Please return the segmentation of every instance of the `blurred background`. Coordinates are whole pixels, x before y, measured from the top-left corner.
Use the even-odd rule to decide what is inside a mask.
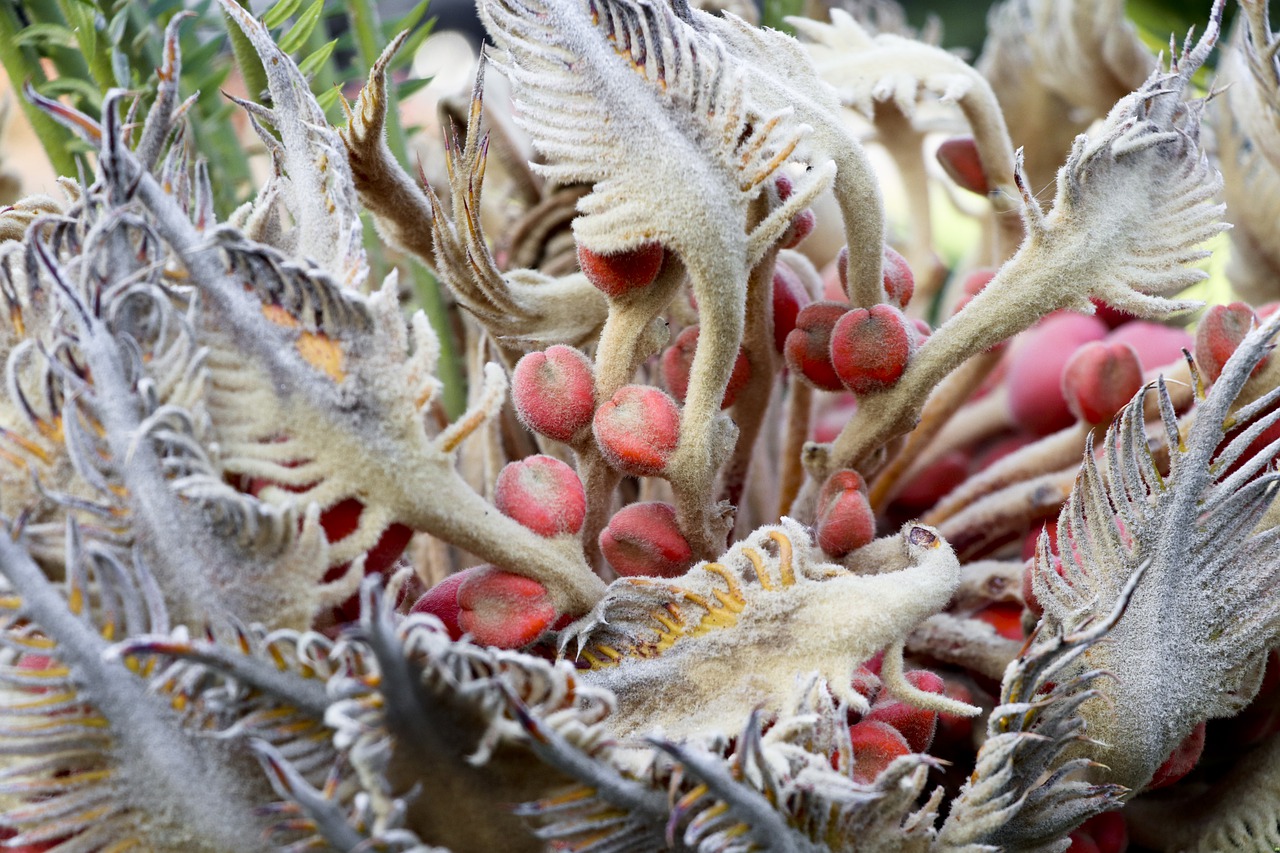
[[[8,77],[31,80],[37,89],[95,117],[102,91],[113,85],[144,91],[153,86],[163,23],[183,8],[196,10],[196,22],[184,26],[184,95],[198,89],[202,95],[193,116],[196,136],[206,154],[226,139],[226,122],[235,123],[242,146],[257,147],[257,141],[244,135],[244,118],[221,93],[249,95],[241,70],[230,58],[242,58],[212,0],[0,0],[0,52],[5,60],[0,82],[0,162],[25,193],[54,191],[54,174],[76,174],[76,159],[92,153],[59,127],[39,127],[41,118],[8,85]],[[393,149],[407,163],[413,159],[406,139],[431,147],[440,136],[437,108],[441,98],[467,90],[483,35],[472,0],[357,0],[341,4],[324,0],[238,0],[270,23],[278,39],[293,41],[289,51],[310,67],[314,88],[335,124],[344,123],[337,96],[354,99],[372,58],[398,26],[409,23],[416,32],[394,68],[404,127],[393,128]],[[940,27],[943,45],[973,60],[980,54],[991,0],[906,0],[901,4],[912,27],[927,28],[934,19]],[[1125,8],[1154,50],[1167,44],[1170,33],[1184,34],[1191,25],[1203,25],[1211,0],[1129,0]],[[246,197],[255,182],[250,170],[261,167],[262,157],[245,158],[243,151],[229,152],[217,206],[224,212]],[[811,16],[822,17],[820,0],[769,0],[766,22],[803,7]],[[78,36],[94,29],[88,50]],[[252,163],[239,169],[236,161]]]

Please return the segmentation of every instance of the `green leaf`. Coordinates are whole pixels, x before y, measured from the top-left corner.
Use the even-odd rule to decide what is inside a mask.
[[[107,31],[110,42],[114,45],[118,45],[123,38],[128,22],[128,17],[129,11],[127,3],[118,13],[113,16],[108,25]]]
[[[199,69],[207,67],[225,46],[222,39],[214,38],[190,50],[183,48],[182,55],[184,67]]]
[[[127,55],[117,47],[113,46],[111,49],[111,65],[116,81],[116,85],[122,88],[130,88],[132,81],[132,77],[130,65]]]
[[[313,52],[299,63],[299,69],[303,75],[309,77],[318,71],[329,59],[333,53],[338,41],[334,39]]]
[[[335,86],[315,96],[317,103],[323,111],[327,111],[332,107],[337,104],[342,95],[341,87]]]
[[[54,47],[75,48],[79,47],[75,34],[71,29],[63,25],[52,23],[35,23],[23,29],[14,40],[14,44],[19,47]]]
[[[404,30],[415,28],[426,12],[431,0],[423,0],[411,9],[408,13],[398,20],[383,25],[383,34],[385,39],[389,41]]]
[[[262,17],[262,22],[267,28],[272,29],[282,25],[286,20],[294,14],[301,4],[302,0],[280,0]]]
[[[292,54],[302,48],[321,18],[325,0],[315,0],[299,17],[294,26],[283,36],[278,41],[278,47],[287,54]]]
[[[432,78],[428,77],[405,80],[397,84],[396,93],[397,99],[403,100],[411,96],[429,84]]]
[[[785,23],[784,19],[789,16],[797,16],[803,13],[803,0],[763,0],[762,24],[767,27],[780,30],[789,34],[794,34],[793,28]]]
[[[400,50],[389,65],[390,69],[395,70],[409,65],[420,47],[433,31],[436,19],[432,18],[409,36]]]
[[[69,95],[82,99],[96,109],[100,109],[102,101],[102,92],[91,81],[67,76],[58,78],[43,84],[37,87],[41,94],[51,98],[57,98],[63,95]]]

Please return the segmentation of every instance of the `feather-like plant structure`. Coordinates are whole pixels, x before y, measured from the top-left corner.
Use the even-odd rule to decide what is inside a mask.
[[[0,824],[15,832],[10,845],[49,843],[59,853],[136,848],[160,851],[264,851],[263,832],[269,824],[257,812],[272,796],[244,745],[214,738],[188,725],[183,703],[155,690],[146,666],[136,659],[109,656],[106,634],[167,629],[162,602],[146,596],[145,567],[114,562],[86,543],[81,548],[76,524],[68,522],[68,578],[65,593],[57,588],[8,534],[0,538],[0,568],[13,590],[1,600],[3,626],[0,643],[17,653],[0,670],[5,689],[0,700],[0,749],[7,758],[0,782],[6,801]]]
[[[448,216],[433,189],[427,190],[433,211],[431,226],[434,237],[436,269],[460,301],[504,349],[519,353],[560,343],[584,348],[596,342],[607,318],[608,305],[604,295],[579,272],[556,278],[527,268],[501,272],[487,244],[481,222],[481,197],[487,161],[489,134],[482,130],[484,76],[487,64],[482,57],[477,72],[464,138],[456,127],[447,139],[445,156],[450,178],[449,196],[453,217]]]
[[[1280,532],[1254,529],[1272,501],[1280,475],[1269,468],[1275,444],[1253,456],[1245,453],[1251,443],[1280,418],[1280,412],[1268,412],[1277,395],[1273,392],[1231,411],[1253,368],[1266,353],[1280,325],[1274,318],[1246,337],[1196,411],[1189,429],[1179,424],[1162,381],[1156,387],[1168,452],[1168,471],[1162,470],[1148,448],[1141,393],[1110,428],[1104,443],[1105,468],[1088,448],[1074,491],[1058,517],[1062,576],[1049,566],[1048,544],[1042,537],[1034,571],[1034,591],[1045,608],[1044,627],[1073,631],[1098,615],[1136,567],[1146,565],[1146,574],[1112,632],[1079,660],[1078,668],[1106,669],[1113,677],[1098,687],[1102,696],[1081,707],[1091,736],[1102,743],[1088,752],[1106,768],[1099,776],[1138,791],[1198,722],[1237,713],[1257,691],[1266,652],[1280,640],[1280,603],[1272,593],[1280,577]]]
[[[266,27],[235,0],[224,0],[220,3],[226,16],[238,26],[258,54],[267,79],[272,105],[270,109],[249,101],[239,101],[248,111],[260,136],[269,149],[278,153],[286,176],[282,184],[284,201],[294,223],[286,250],[319,265],[344,287],[357,288],[364,284],[368,274],[357,193],[343,143],[312,95],[306,79],[291,58],[278,48]],[[260,124],[264,121],[270,125],[275,135]]]
[[[722,39],[744,68],[752,97],[771,110],[792,109],[795,118],[811,129],[797,146],[794,158],[820,168],[827,159],[835,165],[832,190],[841,212],[849,254],[846,271],[847,293],[852,305],[869,307],[884,301],[882,260],[885,237],[885,217],[878,183],[863,148],[845,122],[836,90],[826,83],[806,51],[793,37],[774,29],[754,27],[737,15],[689,10],[692,24]],[[786,215],[784,209],[772,215]]]
[[[1190,265],[1208,254],[1196,247],[1224,229],[1223,206],[1214,200],[1221,180],[1201,150],[1199,133],[1204,100],[1183,100],[1193,74],[1204,64],[1218,38],[1224,0],[1216,0],[1205,32],[1194,45],[1189,40],[1168,71],[1156,70],[1139,89],[1116,102],[1104,122],[1090,134],[1077,137],[1067,162],[1059,172],[1056,198],[1047,214],[1032,195],[1024,175],[1018,174],[1028,235],[1018,251],[970,303],[935,332],[916,353],[896,385],[867,396],[832,445],[809,445],[805,462],[819,484],[834,470],[873,463],[875,451],[916,424],[925,400],[940,381],[966,359],[1023,330],[1048,313],[1062,308],[1092,312],[1091,297],[1141,317],[1158,317],[1194,308],[1196,303],[1169,297],[1207,275]]]
[[[792,21],[798,32],[812,42],[806,47],[823,79],[835,88],[843,104],[851,106],[873,123],[877,120],[877,112],[889,105],[909,121],[916,113],[922,95],[931,95],[956,105],[968,123],[984,173],[991,189],[988,194],[1002,237],[997,259],[1002,261],[1014,252],[1024,235],[1019,210],[1022,201],[1014,181],[1015,153],[1002,113],[989,83],[972,67],[958,57],[934,45],[893,33],[871,34],[844,10],[833,9],[829,25],[798,17]]]
[[[8,366],[10,388],[17,389],[26,431],[56,445],[57,453],[38,468],[28,464],[18,473],[32,479],[41,499],[26,504],[27,490],[8,496],[7,510],[22,521],[34,552],[47,561],[55,577],[66,560],[63,531],[68,517],[91,530],[115,562],[141,561],[156,578],[171,616],[185,622],[224,624],[243,617],[273,624],[308,624],[319,608],[337,603],[353,591],[352,582],[323,585],[327,548],[316,507],[300,522],[293,507],[273,507],[226,485],[204,406],[206,353],[197,339],[194,304],[164,272],[168,252],[148,222],[127,201],[126,194],[108,179],[94,185],[65,215],[35,224],[21,248],[22,269],[4,268],[12,288],[46,299],[55,320],[13,349]],[[114,141],[119,126],[109,120],[103,137]],[[40,446],[29,440],[17,442],[38,458]],[[22,434],[15,423],[8,434],[18,440]]]
[[[868,850],[929,851],[941,790],[920,802],[931,760],[915,754],[896,759],[869,784],[853,782],[848,773],[854,757],[849,737],[845,705],[834,703],[825,682],[816,676],[808,681],[798,703],[770,725],[755,711],[732,739],[720,733],[678,742],[660,736],[643,743],[607,744],[589,751],[551,732],[536,716],[516,707],[533,738],[533,748],[543,760],[580,782],[580,786],[552,798],[526,804],[519,810],[537,824],[539,835],[577,853],[612,851],[794,851],[798,853]]]
[[[563,643],[575,642],[579,657],[592,666],[581,678],[614,692],[619,704],[610,724],[619,734],[632,735],[658,730],[675,737],[740,730],[755,707],[773,713],[795,705],[810,673],[822,675],[838,699],[865,711],[867,701],[851,687],[855,668],[884,648],[883,681],[890,692],[919,707],[965,715],[977,713],[976,707],[915,689],[901,676],[903,641],[920,622],[945,607],[959,583],[959,565],[950,547],[929,528],[908,524],[897,537],[905,568],[873,576],[857,575],[824,560],[801,525],[785,518],[781,526],[761,527],[714,562],[701,564],[673,583],[640,578],[616,581],[593,611],[567,630]]]
[[[202,399],[220,455],[220,473],[267,483],[261,494],[265,500],[327,508],[352,497],[363,504],[357,528],[306,570],[320,572],[354,559],[372,547],[392,522],[430,531],[513,572],[527,574],[545,585],[563,612],[584,612],[599,598],[604,584],[586,567],[577,537],[542,538],[497,512],[460,477],[453,462],[457,446],[498,411],[507,386],[500,367],[490,365],[478,406],[438,434],[429,431],[426,413],[440,385],[433,374],[439,345],[421,311],[404,327],[393,278],[370,298],[342,286],[319,267],[299,262],[226,226],[200,231],[152,175],[142,170],[115,132],[104,134],[103,170],[109,186],[134,188],[165,250],[180,262],[201,300],[193,323],[207,373]],[[287,571],[275,578],[287,586]]]
[[[737,430],[719,409],[743,335],[749,271],[831,178],[833,164],[820,164],[797,182],[792,195],[772,212],[749,212],[766,182],[793,153],[808,129],[792,120],[790,107],[763,112],[753,99],[749,72],[716,35],[693,28],[664,2],[637,0],[493,0],[479,4],[482,19],[504,56],[500,64],[512,83],[521,125],[548,162],[537,169],[556,183],[592,182],[592,192],[580,200],[573,231],[581,247],[603,256],[658,242],[669,253],[655,283],[613,300],[598,348],[597,398],[609,399],[652,351],[651,325],[673,297],[687,270],[700,310],[700,332],[683,409],[679,442],[663,474],[673,485],[681,530],[698,555],[709,557],[720,551],[731,524],[730,512],[713,501],[715,475],[732,450]],[[680,187],[677,203],[671,204],[671,187]]]
[[[315,773],[320,750],[269,734],[287,730],[278,714],[242,714],[233,731],[237,737],[249,738],[284,801],[273,811],[289,825],[344,850],[359,842],[386,842],[397,850],[417,839],[459,850],[542,850],[541,843],[501,806],[552,795],[571,780],[538,759],[511,703],[540,718],[551,734],[586,750],[600,749],[608,733],[600,724],[613,707],[609,694],[579,683],[572,666],[452,640],[434,617],[397,615],[390,609],[378,578],[370,578],[363,587],[361,622],[333,644],[308,634],[295,641],[275,633],[255,642],[243,652],[209,643],[176,642],[166,637],[145,637],[118,647],[116,654],[170,658],[169,668],[218,675],[244,685],[255,694],[294,709],[303,721],[323,719],[338,759],[329,775]],[[317,675],[327,680],[316,697]]]
[[[395,161],[384,140],[387,66],[403,42],[403,37],[391,43],[375,63],[346,128],[341,131],[353,168],[360,175],[361,198],[373,213],[381,233],[431,265],[469,313],[479,321],[499,345],[513,354],[562,342],[579,347],[595,343],[607,314],[606,298],[579,272],[556,278],[527,268],[501,272],[486,241],[481,221],[481,199],[488,152],[488,133],[482,130],[484,57],[478,68],[464,136],[460,141],[457,130],[447,138],[445,154],[449,177],[447,199],[454,214],[450,217],[431,187],[417,187]]]
[[[1155,68],[1155,59],[1125,15],[1121,0],[1080,0],[1066,4],[1049,0],[1009,0],[992,8],[988,18],[988,37],[976,67],[990,82],[1006,118],[1014,144],[1024,148],[1027,183],[1035,191],[1053,184],[1054,175],[1071,149],[1075,136],[1085,131],[1093,121],[1106,115],[1115,103],[1140,86]]]
[[[1175,791],[1163,792],[1167,796],[1139,797],[1126,806],[1126,813],[1135,817],[1133,836],[1135,842],[1155,849],[1175,849],[1192,853],[1212,853],[1223,850],[1268,850],[1280,846],[1280,735],[1274,735],[1241,755],[1226,774],[1212,785],[1188,784]]]
[[[1051,633],[1042,627],[1004,673],[1000,703],[987,718],[987,737],[978,753],[975,769],[951,807],[934,849],[972,853],[997,850],[1018,853],[1066,849],[1064,839],[1090,816],[1117,807],[1126,789],[1116,784],[1091,784],[1083,775],[1092,765],[1089,759],[1069,755],[1081,743],[1092,743],[1080,708],[1100,695],[1098,686],[1108,675],[1097,669],[1083,669],[1078,665],[1122,618],[1147,568],[1144,564],[1133,571],[1110,604],[1109,610],[1071,634]]]
[[[1244,14],[1239,18],[1219,66],[1214,85],[1225,91],[1213,103],[1219,165],[1223,175],[1223,194],[1233,226],[1228,274],[1234,290],[1255,305],[1280,296],[1276,283],[1280,257],[1275,248],[1280,209],[1280,74],[1275,65],[1275,52],[1280,41],[1271,30],[1266,2],[1245,2],[1241,4]]]

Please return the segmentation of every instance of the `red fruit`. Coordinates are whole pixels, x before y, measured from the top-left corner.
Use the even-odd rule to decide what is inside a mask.
[[[410,612],[436,615],[444,625],[453,639],[458,640],[464,632],[459,623],[460,606],[458,602],[458,589],[474,569],[469,569],[446,577],[421,596],[411,607]]]
[[[999,635],[1007,639],[1022,641],[1024,637],[1021,622],[1024,606],[1018,602],[998,601],[990,604],[974,614],[974,617],[991,625]]]
[[[553,623],[558,615],[544,586],[535,580],[487,565],[468,570],[457,591],[459,609],[458,622],[460,628],[471,635],[477,644],[512,649],[521,647],[533,641]]]
[[[973,458],[972,468],[976,471],[981,471],[993,465],[1005,457],[1032,443],[1035,439],[1028,435],[1017,433],[1013,434],[1006,434],[983,445]]]
[[[905,309],[913,296],[914,290],[914,280],[912,272],[905,258],[895,250],[890,247],[886,246],[884,250],[883,275],[883,285],[889,300],[901,308]]]
[[[1079,829],[1069,834],[1070,845],[1067,849],[1066,853],[1101,853],[1101,850],[1090,834]]]
[[[512,376],[512,393],[518,417],[530,430],[559,441],[568,441],[580,430],[590,424],[595,409],[593,369],[587,357],[576,349],[562,345],[553,345],[544,351],[526,354],[517,364]]]
[[[505,465],[495,483],[494,502],[499,511],[541,536],[554,536],[564,534],[578,534],[585,519],[585,492],[577,473],[566,463],[548,456],[536,455]]]
[[[864,784],[870,784],[897,758],[911,753],[911,748],[902,734],[895,728],[885,723],[876,721],[862,721],[849,728],[854,757],[852,776],[854,781]]]
[[[1010,414],[1017,425],[1039,436],[1047,435],[1071,425],[1075,419],[1068,407],[1061,389],[1061,375],[1066,362],[1078,347],[1091,341],[1103,339],[1107,332],[1105,324],[1095,318],[1077,314],[1063,312],[1048,316],[1025,334],[1015,345],[1009,356],[1010,367],[1006,379],[1009,395]]]
[[[611,298],[618,298],[634,290],[648,286],[656,279],[664,260],[665,252],[661,244],[649,242],[626,251],[610,254],[598,254],[579,244],[576,250],[580,268],[592,284]]]
[[[823,280],[823,298],[830,301],[846,303],[847,297],[848,246],[841,248],[834,264],[834,278],[831,274],[832,269],[828,267],[828,271]]]
[[[994,279],[997,270],[982,268],[970,272],[961,282],[962,295],[952,309],[952,315],[958,313]]]
[[[870,702],[875,699],[881,687],[881,680],[878,674],[879,665],[877,661],[876,672],[864,664],[859,666],[855,672],[851,681],[852,689]]]
[[[1040,533],[1043,529],[1048,532],[1051,552],[1057,555],[1057,520],[1050,520],[1036,526],[1029,532],[1024,540],[1021,556],[1023,560],[1029,560],[1035,556]]]
[[[912,753],[922,753],[927,751],[934,737],[938,719],[937,712],[920,709],[882,693],[864,720],[885,723],[893,727],[902,734]],[[941,677],[926,670],[916,670],[905,674],[907,681],[917,688],[930,693],[943,694],[945,685]]]
[[[875,519],[867,498],[865,481],[857,472],[850,470],[841,470],[830,476],[819,494],[818,507],[817,540],[820,548],[829,555],[838,559],[872,541],[875,533]]]
[[[1192,731],[1179,746],[1174,749],[1166,760],[1156,771],[1146,790],[1153,790],[1173,784],[1187,775],[1197,764],[1203,752],[1205,740],[1206,724],[1202,721]]]
[[[15,846],[4,845],[0,847],[6,853],[44,853],[53,849],[63,842],[69,840],[72,836],[64,836],[53,840]],[[16,837],[18,833],[14,830],[4,826],[0,831],[0,845],[6,840]]]
[[[806,208],[795,216],[780,241],[781,248],[792,249],[799,245],[814,229],[816,225],[816,217],[812,209]]]
[[[931,507],[966,479],[969,472],[969,459],[963,451],[955,450],[944,454],[907,482],[894,500],[895,505],[906,510],[923,510]]]
[[[1122,813],[1117,810],[1099,814],[1087,820],[1079,827],[1078,831],[1088,835],[1096,844],[1100,853],[1124,853],[1128,846],[1127,824]]]
[[[934,742],[948,744],[954,747],[972,747],[973,718],[947,713],[940,713]],[[955,680],[946,680],[943,695],[968,704],[976,704],[973,692],[967,685]]]
[[[599,545],[606,559],[618,574],[626,577],[653,576],[671,578],[683,575],[694,562],[691,548],[679,529],[674,508],[666,503],[652,502],[631,504],[616,513],[599,537]]]
[[[784,202],[789,199],[793,192],[793,184],[789,176],[784,173],[779,173],[775,180],[775,186],[779,201]]]
[[[661,370],[664,382],[671,393],[680,403],[684,402],[687,392],[691,368],[695,353],[700,329],[696,325],[685,328],[663,354],[661,361]],[[721,404],[721,408],[727,408],[733,404],[738,394],[750,379],[750,367],[745,351],[740,348]]]
[[[798,314],[795,329],[788,334],[785,344],[784,351],[788,367],[801,375],[813,386],[825,391],[841,391],[844,387],[832,364],[831,355],[832,330],[838,321],[849,309],[847,305],[836,302],[820,301],[804,307]]]
[[[857,396],[883,390],[895,384],[905,370],[915,344],[913,327],[898,309],[886,304],[878,304],[869,309],[851,309],[836,322],[831,335],[831,362],[842,383]]]
[[[987,195],[992,190],[980,160],[973,137],[969,136],[959,136],[947,139],[939,146],[936,157],[948,176],[961,188],[980,195]]]
[[[1094,341],[1081,346],[1069,358],[1062,373],[1061,391],[1072,414],[1079,420],[1092,425],[1109,422],[1132,398],[1143,386],[1143,367],[1136,350],[1127,343]]]
[[[1209,382],[1215,382],[1221,374],[1222,368],[1246,336],[1259,322],[1258,317],[1249,306],[1241,302],[1235,302],[1228,305],[1215,305],[1209,308],[1200,322],[1195,339],[1195,361],[1203,377]],[[1267,361],[1265,357],[1253,371],[1255,375]]]
[[[1090,299],[1096,311],[1094,315],[1105,323],[1109,328],[1114,329],[1137,319],[1135,315],[1114,307],[1104,301],[1096,299]]]
[[[933,330],[926,320],[919,318],[910,318],[915,332],[915,345],[918,349],[931,335]]]
[[[414,531],[401,523],[393,523],[386,528],[371,548],[365,552],[364,575],[383,574],[394,565],[410,542]],[[349,498],[339,502],[321,513],[320,522],[330,543],[339,541],[352,533],[357,529],[364,506],[358,499]],[[359,617],[359,595],[354,595],[332,610],[334,618],[338,623],[353,621]],[[328,570],[323,579],[324,583],[334,581],[345,575],[351,565],[348,561]]]
[[[672,397],[657,389],[640,385],[630,385],[622,388],[595,412],[593,431],[598,445],[609,464],[623,472],[640,476],[654,475],[663,471],[679,439],[680,413]]]
[[[1124,343],[1132,345],[1139,357],[1140,362],[1144,370],[1152,370],[1182,360],[1182,349],[1190,350],[1193,346],[1193,339],[1184,329],[1167,326],[1147,321],[1138,320],[1122,325],[1110,333],[1105,339],[1107,343]]]
[[[800,311],[812,301],[810,295],[797,274],[780,260],[776,263],[772,286],[772,300],[775,348],[779,354],[784,352],[787,336],[796,326],[797,317]]]

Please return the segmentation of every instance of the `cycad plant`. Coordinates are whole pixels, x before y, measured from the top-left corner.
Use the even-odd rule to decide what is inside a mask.
[[[1112,0],[1007,0],[992,13],[987,49],[972,67],[877,1],[761,29],[748,5],[698,9],[681,0],[480,0],[490,40],[469,100],[449,101],[443,160],[411,173],[394,107],[394,69],[421,36],[382,31],[371,6],[352,6],[350,46],[322,35],[323,3],[280,2],[260,19],[232,0],[185,11],[69,2],[1,6],[10,37],[0,51],[64,177],[61,198],[29,196],[0,211],[0,347],[6,364],[0,439],[0,825],[16,850],[917,851],[1269,850],[1280,843],[1280,514],[1273,510],[1280,439],[1279,311],[1239,301],[1204,311],[1185,292],[1230,221],[1230,279],[1256,304],[1278,295],[1272,270],[1279,75],[1265,4],[1245,2],[1229,46],[1219,46],[1224,0],[1214,3],[1202,32],[1153,57]],[[241,190],[246,160],[220,128],[240,109],[270,163],[263,186]],[[448,295],[436,317],[406,307],[394,261],[411,277],[429,266]],[[967,254],[944,264],[933,216],[952,205],[972,220]],[[370,72],[354,104],[343,96],[337,61],[348,49]],[[249,96],[225,100],[206,90],[235,62]],[[891,171],[909,217],[900,226],[886,211],[881,181]],[[1205,63],[1220,49],[1218,81],[1202,92]],[[234,61],[208,35],[227,21]]]

